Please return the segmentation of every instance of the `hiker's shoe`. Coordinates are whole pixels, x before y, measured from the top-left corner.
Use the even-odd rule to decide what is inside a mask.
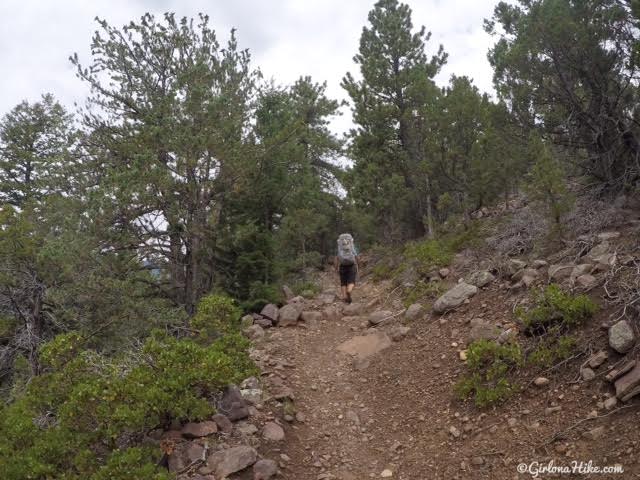
[[[352,302],[351,294],[349,293],[347,293],[346,299],[346,303],[351,304]]]

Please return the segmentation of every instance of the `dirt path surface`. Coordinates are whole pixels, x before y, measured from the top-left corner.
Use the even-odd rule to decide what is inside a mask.
[[[465,369],[459,353],[467,342],[471,318],[487,318],[498,324],[510,322],[513,301],[495,285],[481,292],[466,305],[444,317],[423,314],[409,323],[399,314],[374,328],[367,327],[367,314],[381,309],[400,314],[403,306],[389,302],[389,286],[365,282],[356,289],[354,301],[362,306],[357,315],[324,315],[295,328],[272,329],[264,344],[269,356],[281,359],[287,369],[279,365],[262,373],[267,384],[291,386],[297,418],[286,426],[286,442],[271,452],[280,456],[282,478],[294,480],[393,478],[407,480],[448,479],[502,479],[533,478],[532,471],[553,461],[555,466],[575,468],[573,462],[589,462],[598,467],[623,465],[625,474],[592,474],[576,473],[557,475],[541,474],[539,478],[640,478],[638,460],[640,437],[637,430],[640,412],[632,406],[621,411],[604,411],[601,405],[605,392],[602,388],[577,382],[575,369],[551,377],[550,384],[540,388],[530,385],[503,406],[481,410],[454,397],[453,386]],[[310,310],[323,311],[328,307],[343,310],[343,304],[322,305],[316,300],[306,307]],[[518,474],[518,464],[540,462],[530,473]],[[337,292],[332,276],[323,276],[323,290]],[[358,351],[364,355],[376,349],[382,350],[365,359],[341,350]]]

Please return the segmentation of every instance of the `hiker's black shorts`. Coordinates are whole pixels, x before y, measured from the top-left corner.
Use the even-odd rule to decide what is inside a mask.
[[[340,280],[341,286],[346,286],[350,284],[355,284],[356,280],[357,269],[355,264],[353,265],[340,265],[339,270]]]

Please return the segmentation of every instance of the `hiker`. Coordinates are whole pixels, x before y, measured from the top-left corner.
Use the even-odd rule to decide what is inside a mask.
[[[351,294],[355,286],[356,278],[358,271],[358,253],[352,235],[348,233],[344,233],[338,236],[337,245],[337,255],[335,261],[335,270],[339,275],[340,279],[342,299],[347,303],[352,303]]]

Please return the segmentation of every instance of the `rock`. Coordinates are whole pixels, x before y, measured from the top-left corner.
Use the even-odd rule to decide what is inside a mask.
[[[521,281],[524,277],[528,277],[531,279],[536,279],[539,277],[539,273],[536,269],[530,268],[526,268],[521,270],[520,270],[514,274],[511,278],[512,281],[517,282]]]
[[[224,415],[220,413],[213,415],[212,420],[216,423],[219,430],[225,433],[230,433],[233,429],[233,425],[229,419]]]
[[[214,473],[216,479],[223,479],[236,472],[238,472],[254,464],[257,459],[257,452],[254,448],[247,446],[238,446],[223,450],[217,451],[210,455],[207,461],[207,465]]]
[[[394,312],[388,311],[381,310],[383,311],[378,311],[374,312],[369,315],[368,320],[369,324],[373,326],[377,325],[388,319],[392,318]]]
[[[484,460],[483,457],[475,456],[477,457],[472,457],[471,462],[471,464],[476,466],[480,466],[484,464]]]
[[[609,270],[610,267],[616,264],[617,258],[616,254],[607,253],[593,258],[593,262],[595,263],[594,272],[603,272]]]
[[[612,382],[614,381],[624,374],[628,372],[634,368],[636,364],[636,360],[630,360],[620,367],[610,371],[605,377],[605,380]]]
[[[587,432],[582,433],[584,437],[591,440],[595,440],[599,439],[603,437],[605,433],[605,427],[603,426],[599,426],[587,431]]]
[[[604,407],[607,411],[611,410],[617,406],[618,401],[617,397],[613,396],[608,398],[604,401]]]
[[[359,360],[364,360],[378,353],[391,346],[391,339],[386,333],[379,331],[374,333],[362,336],[357,336],[344,342],[337,347],[339,351],[355,356]]]
[[[582,288],[589,288],[594,287],[597,283],[597,278],[592,275],[588,274],[586,274],[578,277],[577,277],[575,281],[578,286]]]
[[[183,427],[181,432],[183,437],[188,439],[204,437],[211,435],[218,431],[217,424],[213,421],[206,421],[202,422],[192,422],[188,423]]]
[[[499,335],[497,339],[498,344],[503,344],[508,343],[516,339],[517,335],[517,330],[514,328],[509,328],[509,329],[502,331]]]
[[[327,306],[329,307],[325,307],[322,313],[325,320],[329,322],[336,322],[340,320],[341,316],[340,312],[338,308],[334,306]]]
[[[534,384],[539,387],[542,387],[548,385],[550,382],[548,378],[542,377],[538,377],[534,380]]]
[[[602,351],[599,351],[588,359],[588,363],[589,367],[593,368],[597,368],[603,364],[608,358],[608,354],[606,351],[600,350]]]
[[[640,364],[637,364],[627,373],[617,379],[614,383],[617,397],[623,401],[626,401],[631,398],[637,393],[636,391],[640,385]]]
[[[596,378],[596,374],[595,373],[591,368],[585,367],[586,368],[582,368],[580,372],[581,376],[584,381],[590,381]]]
[[[387,469],[386,469],[381,472],[380,477],[385,478],[390,478],[393,476],[393,472],[391,470]]]
[[[234,421],[246,418],[249,416],[248,408],[244,400],[238,387],[234,385],[231,385],[225,388],[221,399],[218,404],[218,411],[226,416],[229,420]]]
[[[298,308],[301,312],[305,303],[305,299],[303,296],[299,295],[294,297],[287,301],[287,304],[292,305],[298,307]]]
[[[496,326],[485,321],[481,321],[483,322],[478,322],[473,325],[469,334],[469,343],[482,339],[487,340],[496,340],[500,336],[501,332]]]
[[[306,323],[313,324],[320,322],[322,319],[323,315],[321,312],[313,311],[303,311],[300,316],[300,319]]]
[[[470,274],[467,278],[466,283],[480,288],[484,287],[493,282],[495,279],[494,275],[487,271],[477,271]]]
[[[459,356],[460,360],[465,361],[467,360],[467,356],[468,356],[467,350],[463,350],[459,352]]]
[[[260,316],[254,318],[254,323],[258,325],[263,328],[270,328],[274,325],[273,324],[272,320],[269,319],[260,315]]]
[[[596,258],[609,253],[610,247],[608,242],[604,241],[591,249],[588,253],[585,258],[589,260],[594,263]]]
[[[562,407],[560,406],[552,406],[554,407],[549,407],[545,408],[545,413],[546,415],[550,415],[554,413],[558,412],[562,410]]]
[[[397,342],[401,340],[406,337],[406,335],[410,332],[410,328],[403,325],[396,325],[390,332],[390,336],[392,340]]]
[[[247,422],[240,422],[236,424],[236,429],[242,436],[249,437],[256,434],[258,432],[258,428],[254,424]]]
[[[249,403],[255,405],[262,403],[263,390],[259,389],[241,389],[241,393],[244,399]]]
[[[468,299],[477,293],[478,289],[476,286],[462,282],[459,283],[443,295],[434,303],[433,309],[435,313],[442,314],[463,304]]]
[[[255,376],[251,376],[242,381],[239,386],[241,390],[250,389],[258,389],[261,387],[260,382]]]
[[[300,311],[296,305],[288,304],[280,308],[278,315],[279,320],[278,325],[282,327],[291,326],[296,326],[298,320],[300,316]]]
[[[441,268],[438,272],[439,276],[443,279],[447,278],[450,274],[450,269],[446,268]]]
[[[268,304],[263,307],[263,308],[260,313],[260,315],[271,320],[274,324],[278,322],[278,317],[279,311],[278,307],[274,304]]]
[[[594,269],[594,265],[593,265],[589,263],[583,263],[585,264],[580,264],[574,267],[571,273],[571,278],[576,278],[582,275],[592,274],[591,273]]]
[[[548,262],[544,260],[539,260],[541,259],[537,260],[534,260],[532,263],[532,267],[536,269],[539,269],[547,266],[548,264]]]
[[[262,436],[265,440],[272,441],[283,441],[285,438],[285,432],[281,426],[274,422],[268,422],[263,426]]]
[[[414,303],[408,307],[404,315],[406,320],[411,321],[415,320],[422,316],[423,312],[423,307],[422,305],[418,303]]]
[[[278,471],[278,464],[274,460],[266,459],[261,459],[256,462],[253,467],[253,480],[269,480],[277,475]]]
[[[241,319],[241,329],[245,329],[253,325],[254,321],[254,319],[252,315],[248,314],[249,315],[244,315]]]
[[[323,292],[323,293],[317,296],[317,300],[320,305],[325,305],[334,303],[336,300],[336,295],[332,292]]]
[[[295,295],[291,288],[286,285],[283,285],[282,287],[282,291],[287,301],[291,300]]]
[[[621,320],[609,328],[609,345],[618,352],[624,354],[631,350],[635,342],[635,334],[630,324],[625,320]]]
[[[449,427],[448,432],[455,438],[459,438],[461,434],[459,430],[459,429],[454,426],[450,426],[452,427]]]
[[[571,264],[554,264],[549,267],[548,274],[549,280],[556,282],[563,280],[570,277],[575,265]]]
[[[621,234],[617,231],[612,231],[608,232],[603,232],[597,235],[597,239],[601,242],[603,242],[614,239],[619,238]]]
[[[361,314],[363,310],[363,305],[360,303],[355,302],[357,303],[352,303],[345,306],[344,307],[342,312],[344,316],[356,316],[361,315]]]
[[[244,328],[244,333],[248,338],[252,340],[256,340],[264,337],[265,335],[264,329],[259,325],[251,325],[251,326],[245,329]]]
[[[515,259],[510,259],[507,264],[507,272],[509,276],[513,275],[517,272],[527,267],[527,263],[521,260]]]

